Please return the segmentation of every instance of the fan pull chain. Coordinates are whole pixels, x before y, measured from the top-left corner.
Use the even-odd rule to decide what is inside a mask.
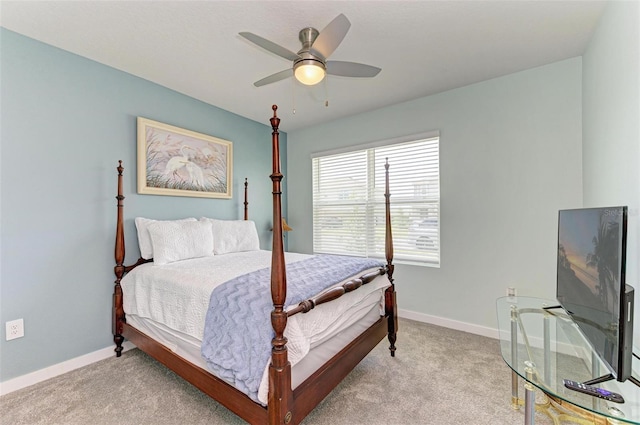
[[[291,79],[292,83],[292,112],[295,116],[296,113],[295,102],[295,85],[296,87],[295,79]]]
[[[327,107],[329,106],[328,95],[327,82],[328,78],[325,76],[324,80],[325,98],[325,107]]]

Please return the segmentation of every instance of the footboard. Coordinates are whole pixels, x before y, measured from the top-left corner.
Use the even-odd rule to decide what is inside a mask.
[[[350,280],[338,286],[329,289],[310,299],[303,301],[296,307],[287,311],[287,316],[290,317],[299,313],[307,313],[317,306],[334,300],[339,298],[345,294],[353,291],[371,282],[377,277],[386,273],[386,268],[380,268],[379,270],[363,275],[358,278]]]

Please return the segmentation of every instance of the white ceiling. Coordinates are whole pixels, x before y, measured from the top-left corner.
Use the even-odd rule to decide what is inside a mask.
[[[245,117],[268,125],[272,104],[278,104],[284,132],[447,90],[583,54],[605,5],[602,1],[216,1],[2,1],[0,5],[0,24],[8,29],[132,74]],[[258,88],[252,82],[292,66],[289,62],[254,45],[237,34],[242,31],[252,32],[293,51],[299,51],[298,31],[308,25],[321,30],[341,12],[351,21],[351,29],[330,59],[365,63],[383,68],[378,77],[366,79],[329,76],[326,82],[310,88],[293,82],[292,78]]]

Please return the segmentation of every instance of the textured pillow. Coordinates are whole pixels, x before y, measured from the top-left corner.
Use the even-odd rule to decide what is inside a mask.
[[[151,239],[154,257],[154,265],[162,265],[177,261],[208,256],[212,256],[211,247],[213,243],[213,238],[210,226],[207,222],[193,221],[174,221],[165,222],[159,221],[149,224],[148,229]]]
[[[215,255],[228,253],[259,250],[260,248],[258,235],[255,222],[250,220],[221,220],[206,218],[204,217],[200,220],[211,223],[213,238],[213,251]]]
[[[135,218],[135,223],[137,230],[139,247],[141,256],[141,258],[150,259],[154,257],[153,252],[151,238],[149,233],[148,226],[153,223],[160,221],[141,217]],[[177,221],[198,221],[194,218],[185,218],[187,219],[173,220],[167,220],[164,222]]]

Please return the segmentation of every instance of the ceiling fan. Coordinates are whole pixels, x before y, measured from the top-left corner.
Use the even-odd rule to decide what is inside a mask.
[[[254,86],[259,87],[285,79],[293,75],[297,80],[306,85],[314,85],[322,81],[326,74],[348,77],[356,77],[367,78],[374,77],[380,72],[381,68],[359,63],[343,61],[327,61],[328,57],[335,51],[346,35],[351,25],[345,15],[341,14],[335,18],[320,32],[314,28],[310,27],[302,29],[298,35],[303,47],[296,53],[264,38],[249,32],[240,32],[239,35],[259,46],[271,52],[292,62],[292,67],[276,73],[255,82]]]

